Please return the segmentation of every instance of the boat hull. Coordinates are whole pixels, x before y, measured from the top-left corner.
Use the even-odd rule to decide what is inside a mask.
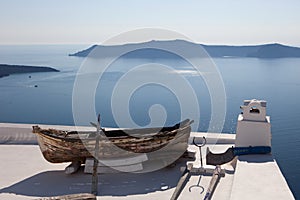
[[[104,131],[105,134],[101,134],[99,142],[99,146],[98,159],[103,161],[108,160],[132,157],[145,153],[150,160],[154,160],[163,159],[167,160],[175,157],[179,157],[186,151],[191,130],[190,124],[193,123],[189,120],[186,120],[172,127],[153,128],[124,130]],[[37,136],[39,146],[43,155],[46,160],[52,163],[73,162],[79,162],[83,163],[87,158],[91,158],[95,153],[95,147],[96,141],[95,136],[95,132],[69,132],[51,129],[42,129],[36,126],[32,130]]]

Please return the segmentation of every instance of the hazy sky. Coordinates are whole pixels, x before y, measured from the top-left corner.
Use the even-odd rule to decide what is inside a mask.
[[[0,44],[68,44],[72,43],[81,44],[99,43],[117,34],[139,28],[162,28],[178,32],[187,36],[200,43],[211,44],[247,44],[270,43],[276,42],[286,44],[300,46],[300,0],[209,0],[205,1],[197,0],[105,0],[0,0]]]

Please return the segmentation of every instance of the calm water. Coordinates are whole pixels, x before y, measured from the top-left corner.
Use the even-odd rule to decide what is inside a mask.
[[[223,132],[235,133],[237,116],[240,112],[239,107],[245,99],[255,98],[268,100],[267,111],[271,117],[273,153],[296,198],[300,198],[300,136],[300,105],[300,59],[266,59],[244,58],[219,58],[213,60],[221,73],[226,90],[227,108],[226,119]],[[26,74],[9,76],[0,79],[0,122],[38,123],[53,124],[74,124],[72,112],[72,93],[75,76],[84,58],[67,57],[68,54],[88,47],[84,45],[52,45],[50,46],[0,46],[0,63],[30,65],[36,65],[51,66],[62,71],[58,73],[40,73],[30,74],[31,78]],[[180,114],[179,103],[174,94],[167,89],[158,85],[152,84],[140,88],[132,94],[129,103],[130,114],[135,123],[143,127],[150,124],[149,109],[152,105],[159,104],[166,108],[166,124],[172,124],[178,121]],[[103,77],[98,86],[95,96],[95,102],[96,112],[102,113],[102,125],[110,127],[117,126],[112,114],[110,103],[110,98],[116,82],[130,67],[149,62],[144,60],[133,60],[121,59],[114,63],[111,72]],[[210,118],[210,97],[204,81],[189,71],[189,66],[176,61],[156,60],[156,62],[172,66],[188,80],[196,93],[199,100],[201,114],[200,118],[199,131],[207,131]],[[172,76],[161,75],[171,79]],[[33,85],[38,85],[37,89]]]

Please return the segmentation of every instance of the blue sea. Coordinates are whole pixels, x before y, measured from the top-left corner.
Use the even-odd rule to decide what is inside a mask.
[[[246,58],[211,58],[224,84],[226,101],[226,117],[222,132],[229,133],[234,133],[236,128],[237,116],[241,112],[240,107],[245,99],[263,99],[267,101],[267,114],[271,116],[272,132],[272,151],[296,199],[300,198],[300,82],[300,58],[268,59]],[[72,104],[74,81],[78,75],[78,71],[85,63],[85,58],[71,57],[67,55],[86,48],[90,45],[30,45],[12,46],[0,46],[0,63],[39,66],[48,66],[60,70],[60,72],[49,72],[13,75],[6,77],[0,78],[0,122],[19,123],[50,124],[73,125],[74,120]],[[198,131],[207,131],[212,116],[211,111],[212,104],[209,89],[204,78],[196,74],[186,63],[175,60],[145,60],[121,58],[114,62],[109,70],[97,84],[92,103],[94,103],[95,113],[101,113],[102,126],[109,127],[117,127],[118,124],[114,117],[114,112],[119,113],[120,117],[129,115],[137,126],[148,126],[155,116],[161,116],[161,110],[168,126],[180,121],[180,116],[184,111],[180,109],[181,101],[174,91],[170,91],[167,86],[153,83],[145,84],[141,87],[137,87],[130,95],[130,99],[117,98],[113,105],[120,110],[113,111],[111,99],[117,83],[125,73],[136,66],[147,64],[148,67],[144,74],[140,72],[137,76],[133,76],[119,87],[124,88],[134,88],[134,82],[151,76],[176,85],[172,76],[167,76],[162,73],[157,73],[157,63],[174,68],[175,74],[183,76],[195,93],[199,104],[199,122],[196,127]],[[125,126],[131,126],[125,121],[121,124]],[[149,69],[153,65],[153,74]],[[193,108],[187,106],[188,110],[193,110]],[[184,87],[178,83],[178,88]],[[87,86],[87,90],[91,89]]]

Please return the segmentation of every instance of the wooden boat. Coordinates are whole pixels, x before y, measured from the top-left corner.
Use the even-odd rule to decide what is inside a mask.
[[[169,127],[146,128],[140,129],[128,129],[108,130],[100,129],[101,131],[98,149],[98,159],[120,159],[132,156],[138,153],[145,153],[150,154],[153,152],[158,152],[168,145],[167,152],[161,151],[162,152],[161,156],[168,155],[178,152],[182,153],[186,151],[191,130],[190,124],[194,121],[187,119],[173,126]],[[84,162],[86,158],[90,158],[95,155],[96,131],[68,131],[52,129],[42,129],[38,126],[33,126],[33,133],[37,134],[38,143],[43,155],[46,160],[53,163],[70,162]],[[156,155],[152,157],[157,157]]]

